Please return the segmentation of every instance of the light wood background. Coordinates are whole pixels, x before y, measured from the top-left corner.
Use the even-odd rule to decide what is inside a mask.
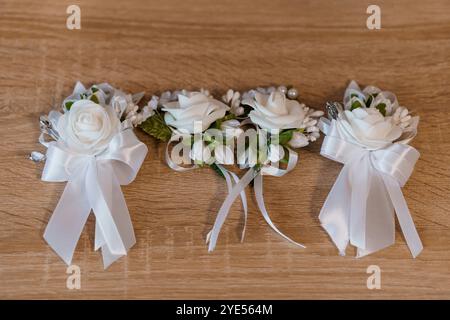
[[[366,7],[374,1],[293,1],[129,0],[125,1],[87,0],[75,1],[81,8],[82,30],[66,30],[66,8],[72,1],[40,0],[0,0],[0,298],[286,298],[290,299],[339,298],[450,298],[450,2],[446,0],[418,1],[375,1],[382,9],[382,30],[372,32],[366,28]],[[81,267],[81,290],[66,289],[66,266],[46,244],[41,236],[65,184],[40,182],[41,167],[28,160],[29,151],[45,149],[37,143],[39,132],[38,117],[60,103],[70,93],[77,79],[89,84],[105,81],[130,92],[147,91],[147,96],[168,89],[206,87],[219,94],[231,87],[242,90],[258,86],[284,84],[299,87],[302,101],[321,110],[326,100],[341,100],[346,85],[352,78],[365,85],[372,84],[396,92],[401,103],[421,116],[419,134],[412,144],[422,153],[414,173],[403,191],[426,249],[417,259],[413,260],[398,227],[396,245],[363,259],[354,259],[354,249],[342,258],[318,223],[318,212],[342,166],[319,156],[320,141],[300,151],[301,160],[294,171],[285,177],[265,179],[265,199],[274,221],[286,234],[308,246],[305,250],[292,246],[271,231],[261,216],[250,193],[250,214],[247,236],[244,243],[239,243],[239,232],[242,221],[240,203],[235,204],[222,232],[215,253],[208,254],[204,239],[224,198],[225,182],[209,169],[183,173],[172,172],[163,162],[163,144],[138,131],[139,137],[151,150],[136,180],[123,188],[137,236],[137,243],[128,254],[104,272],[100,253],[93,250],[94,219],[92,215],[79,242],[73,262]],[[368,290],[366,268],[373,263],[381,267],[382,290]]]

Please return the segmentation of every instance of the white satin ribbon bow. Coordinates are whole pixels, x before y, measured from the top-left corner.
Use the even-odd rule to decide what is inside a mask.
[[[127,129],[117,134],[111,141],[107,150],[98,156],[90,156],[73,153],[56,141],[47,143],[46,161],[42,176],[42,181],[57,182],[67,181],[65,189],[51,217],[44,234],[44,238],[56,253],[66,262],[70,266],[75,248],[87,219],[92,209],[96,218],[95,243],[95,250],[102,249],[103,261],[105,269],[116,260],[127,253],[136,241],[132,224],[123,194],[119,185],[126,185],[133,181],[147,153],[147,147],[139,141],[131,129]]]
[[[345,249],[349,243],[357,247],[357,257],[361,257],[377,251],[391,245],[395,242],[395,230],[394,209],[407,244],[414,258],[422,251],[423,247],[401,190],[413,171],[414,166],[420,155],[418,151],[407,144],[395,143],[386,148],[372,151],[350,143],[340,138],[335,127],[337,121],[322,118],[320,125],[322,131],[326,134],[321,150],[321,155],[344,165],[321,210],[319,217],[322,225],[328,233],[339,250],[341,255],[345,255]]]

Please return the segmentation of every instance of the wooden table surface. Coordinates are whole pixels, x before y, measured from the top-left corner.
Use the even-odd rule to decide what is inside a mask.
[[[156,1],[132,0],[125,1],[87,0],[76,1],[81,9],[81,30],[67,30],[66,9],[73,1],[0,0],[0,298],[286,298],[291,299],[346,298],[450,298],[450,139],[447,131],[450,127],[450,2],[446,0],[418,1],[376,1],[381,8],[382,30],[368,30],[366,8],[373,1],[241,1],[174,0]],[[342,258],[318,222],[318,212],[342,166],[319,156],[320,141],[299,151],[301,159],[294,171],[281,178],[265,178],[265,200],[274,221],[287,235],[307,245],[305,250],[290,245],[271,230],[258,212],[254,198],[249,192],[249,222],[245,243],[239,243],[239,231],[242,224],[240,203],[235,204],[222,232],[215,253],[208,253],[204,239],[224,198],[225,182],[209,168],[181,173],[171,171],[163,161],[164,144],[138,131],[139,138],[149,146],[149,153],[135,181],[123,187],[138,241],[129,253],[104,272],[100,253],[93,250],[94,220],[91,216],[79,242],[73,260],[81,269],[81,290],[66,289],[66,266],[42,239],[43,231],[64,187],[64,183],[47,183],[40,181],[42,166],[28,160],[29,151],[45,149],[38,144],[40,114],[46,113],[69,95],[76,80],[89,84],[106,81],[129,92],[147,91],[146,98],[167,89],[206,87],[219,95],[229,88],[244,90],[254,87],[283,84],[297,86],[304,102],[322,110],[326,100],[341,100],[346,86],[352,78],[365,85],[373,84],[396,93],[401,103],[421,116],[419,133],[412,144],[422,153],[413,174],[403,190],[424,245],[423,253],[416,259],[412,258],[397,225],[396,244],[368,257],[356,259],[352,249]],[[377,264],[382,270],[382,290],[367,290],[366,267]]]

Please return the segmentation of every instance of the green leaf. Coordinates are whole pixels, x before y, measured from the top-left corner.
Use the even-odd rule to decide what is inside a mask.
[[[371,104],[374,98],[373,95],[369,95],[366,101],[365,102],[365,103],[368,108]]]
[[[376,106],[376,107],[380,112],[383,116],[386,116],[386,105],[385,103],[381,103]]]
[[[165,123],[160,114],[154,114],[156,115],[150,117],[140,125],[140,127],[143,131],[152,136],[160,140],[167,142],[171,138],[172,132],[168,126]]]
[[[354,100],[351,105],[350,111],[351,111],[358,108],[362,107],[362,105],[360,101],[358,100]]]
[[[293,133],[296,130],[294,129],[290,129],[282,132],[281,133],[279,136],[279,144],[281,145],[285,145],[292,139]]]
[[[95,86],[92,86],[91,88],[91,92],[94,93],[95,93],[100,90]]]
[[[66,102],[65,103],[65,107],[67,111],[69,111],[74,102],[75,101],[68,101]]]
[[[217,174],[223,178],[225,178],[225,177],[222,172],[218,167],[217,164],[213,163],[211,164],[210,165],[210,166]]]
[[[96,103],[97,104],[99,104],[99,101],[96,95],[91,95],[90,98],[90,100]]]

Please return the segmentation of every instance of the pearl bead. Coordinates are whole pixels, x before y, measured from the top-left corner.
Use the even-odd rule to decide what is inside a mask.
[[[288,98],[291,99],[296,99],[298,96],[298,90],[294,88],[290,88],[287,93]]]
[[[279,89],[277,90],[285,94],[287,93],[287,89],[286,86],[280,85],[282,86],[280,86],[276,89]]]

